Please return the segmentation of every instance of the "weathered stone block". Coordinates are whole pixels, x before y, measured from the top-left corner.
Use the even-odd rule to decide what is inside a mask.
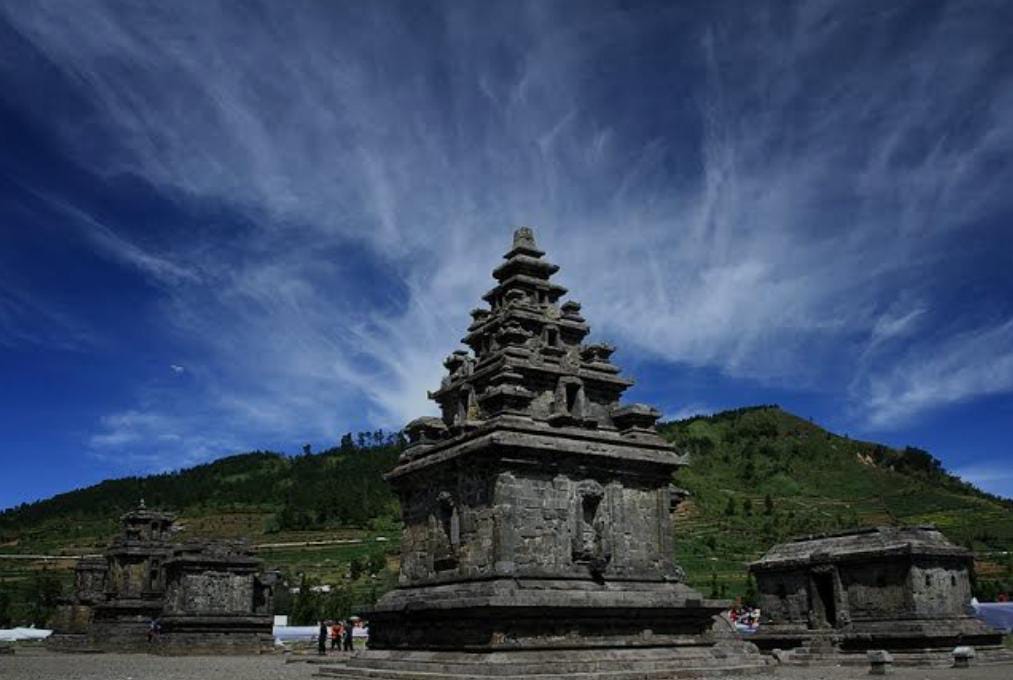
[[[884,675],[892,672],[893,664],[893,657],[887,650],[868,650],[867,657],[870,665],[869,674],[876,675]]]
[[[975,656],[975,648],[968,646],[958,646],[952,650],[953,668],[969,668]]]

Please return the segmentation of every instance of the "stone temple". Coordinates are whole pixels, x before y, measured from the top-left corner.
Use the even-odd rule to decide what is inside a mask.
[[[400,498],[403,523],[400,584],[365,614],[370,622],[370,649],[341,664],[321,667],[324,674],[422,678],[457,677],[474,675],[615,677],[618,672],[661,678],[687,672],[711,670],[757,672],[767,663],[755,647],[736,640],[715,618],[730,603],[707,599],[684,583],[684,575],[673,559],[672,475],[686,460],[654,430],[660,412],[643,404],[620,405],[620,397],[632,384],[611,361],[613,346],[583,343],[590,330],[576,301],[559,302],[567,290],[550,280],[559,268],[544,259],[529,228],[517,229],[504,262],[493,271],[497,284],[482,297],[489,307],[475,310],[463,342],[471,349],[455,351],[444,362],[447,372],[438,390],[428,395],[440,406],[441,417],[422,417],[406,425],[409,445],[388,478]]]
[[[784,649],[783,659],[799,663],[826,661],[839,664],[851,659],[864,664],[866,650],[890,650],[900,663],[948,663],[951,650],[960,645],[976,646],[979,660],[1011,660],[1001,649],[1001,636],[965,611],[971,598],[972,554],[948,541],[933,526],[868,528],[821,536],[807,537],[774,546],[758,561],[750,565],[759,592],[762,620],[759,632],[750,639],[763,649]]]
[[[50,625],[55,632],[48,645],[57,650],[146,651],[169,654],[232,653],[256,653],[272,650],[272,605],[277,576],[274,572],[261,573],[261,562],[239,543],[203,541],[180,544],[172,543],[174,516],[142,505],[122,517],[123,532],[113,540],[102,558],[84,558],[75,567],[75,595],[60,606]],[[149,622],[155,618],[161,623],[161,633],[156,644],[148,643]]]

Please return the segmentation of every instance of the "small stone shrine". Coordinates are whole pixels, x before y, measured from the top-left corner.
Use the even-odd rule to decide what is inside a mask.
[[[274,590],[278,580],[275,572],[260,574],[261,562],[241,545],[223,542],[192,542],[175,547],[164,565],[166,585],[161,621],[163,651],[174,653],[218,653],[266,650],[273,644],[271,608]]]
[[[406,425],[409,445],[388,478],[400,498],[403,523],[400,584],[363,615],[370,620],[369,649],[338,665],[321,666],[321,673],[354,677],[383,672],[399,678],[452,678],[479,674],[515,678],[578,675],[588,680],[625,674],[660,678],[693,672],[756,672],[768,666],[756,648],[714,628],[715,617],[731,603],[707,599],[684,583],[683,571],[674,563],[671,475],[686,462],[654,429],[660,412],[643,404],[619,405],[620,396],[632,384],[610,360],[614,347],[583,342],[590,331],[577,302],[558,303],[567,290],[549,279],[559,268],[544,259],[530,229],[516,231],[511,248],[493,274],[498,284],[483,296],[490,308],[474,310],[464,342],[472,351],[455,351],[443,362],[448,372],[439,389],[429,395],[440,406],[441,416],[420,418]]]
[[[89,631],[92,624],[95,605],[105,600],[105,582],[108,565],[105,557],[86,557],[79,560],[75,567],[74,588],[72,596],[60,602],[53,617],[47,625],[55,631],[49,642],[68,649],[75,643],[82,644],[86,642],[85,634]]]
[[[92,624],[88,636],[92,644],[102,649],[133,649],[146,642],[149,621],[160,617],[165,586],[163,565],[171,550],[171,530],[174,520],[174,515],[146,508],[142,500],[138,508],[125,514],[122,519],[123,533],[115,538],[105,553],[107,568],[104,577],[104,596],[94,603]],[[98,578],[95,573],[92,583]]]
[[[75,595],[62,603],[50,624],[55,631],[48,645],[56,650],[145,651],[172,654],[226,653],[255,653],[272,649],[272,605],[276,574],[260,574],[260,563],[244,546],[232,543],[203,541],[177,545],[172,542],[173,515],[145,508],[144,504],[122,517],[123,533],[115,538],[102,558],[88,557],[79,561],[75,570]],[[152,620],[158,620],[161,630],[155,641],[149,641],[148,634]]]
[[[891,650],[898,663],[946,663],[956,645],[975,645],[984,659],[1009,660],[1009,656],[1000,652],[1001,636],[967,613],[971,592],[969,574],[973,566],[971,553],[948,542],[933,526],[868,528],[821,536],[807,537],[776,545],[749,568],[757,583],[762,617],[759,631],[749,639],[765,650],[784,650],[778,657],[795,663],[833,662],[865,663],[868,650]]]

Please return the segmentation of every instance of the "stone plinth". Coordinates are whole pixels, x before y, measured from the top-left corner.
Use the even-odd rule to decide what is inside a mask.
[[[553,668],[559,673],[668,672],[672,669],[762,670],[766,664],[753,646],[713,633],[714,617],[730,603],[706,599],[685,584],[682,570],[673,562],[672,475],[686,460],[654,430],[659,411],[642,404],[620,405],[619,398],[632,383],[611,362],[613,346],[583,343],[589,329],[576,302],[558,303],[567,290],[549,280],[559,267],[544,260],[529,229],[521,229],[494,275],[498,284],[483,297],[490,309],[475,309],[464,342],[472,351],[455,350],[443,363],[448,372],[439,389],[429,395],[440,406],[441,416],[419,418],[406,426],[410,443],[388,479],[400,498],[403,523],[400,585],[364,614],[370,621],[370,649],[331,673],[397,672],[397,676],[458,677],[476,672],[522,678]]]

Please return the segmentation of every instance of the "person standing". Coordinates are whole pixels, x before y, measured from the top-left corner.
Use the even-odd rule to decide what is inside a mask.
[[[330,639],[330,650],[340,649],[341,639],[341,628],[339,622],[335,621],[332,621],[329,631]]]
[[[152,618],[149,622],[147,637],[148,643],[158,642],[159,634],[161,629],[160,622],[157,618]]]
[[[318,655],[326,655],[327,628],[324,621],[320,621],[318,635]]]
[[[347,621],[344,632],[343,649],[345,651],[353,651],[353,637],[354,621]]]

